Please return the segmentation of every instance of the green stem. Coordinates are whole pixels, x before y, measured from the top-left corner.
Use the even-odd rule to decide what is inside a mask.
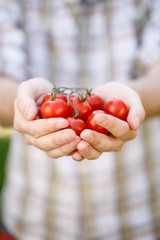
[[[79,113],[76,107],[70,102],[69,98],[69,94],[67,94],[67,100],[68,106],[70,104],[74,109],[74,113],[73,117],[74,119],[78,118],[79,114]]]
[[[56,96],[56,94],[52,92],[51,93],[50,99],[51,101],[55,100]]]
[[[91,93],[93,89],[92,87],[91,89],[87,89],[87,95],[91,95]]]

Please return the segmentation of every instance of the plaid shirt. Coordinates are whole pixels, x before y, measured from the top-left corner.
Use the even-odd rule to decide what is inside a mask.
[[[143,123],[137,138],[130,142],[126,143],[121,153],[105,153],[96,161],[84,161],[80,163],[75,162],[69,157],[63,157],[59,159],[51,159],[41,151],[32,146],[25,146],[21,134],[14,133],[8,158],[7,178],[3,194],[3,221],[10,232],[20,240],[108,240],[156,240],[160,238],[160,129],[158,117]],[[38,76],[46,78],[58,85],[95,87],[112,80],[126,82],[136,76],[140,76],[148,68],[160,59],[160,0],[123,0],[119,1],[91,0],[86,1],[70,0],[30,0],[24,1],[0,0],[0,62],[2,74],[14,76],[21,81],[29,78]]]

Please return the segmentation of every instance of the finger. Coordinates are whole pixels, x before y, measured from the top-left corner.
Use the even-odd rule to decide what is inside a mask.
[[[77,149],[81,155],[85,158],[89,160],[95,160],[99,158],[101,154],[102,153],[92,147],[88,142],[81,140],[81,142],[77,145]]]
[[[103,88],[101,87],[98,88],[93,91],[96,94],[100,95],[104,100],[105,101],[109,101],[107,100],[114,98],[112,97],[119,98],[125,102],[128,106],[130,109],[128,116],[127,121],[130,126],[131,129],[136,130],[137,130],[139,126],[144,119],[145,117],[145,113],[144,108],[141,101],[140,97],[137,92],[128,86],[123,84],[124,83],[117,82],[113,81],[115,82],[110,82],[104,85]],[[106,94],[107,91],[107,96]]]
[[[77,146],[77,144],[81,141],[79,137],[77,136],[75,137],[77,138],[73,141],[58,148],[54,149],[50,151],[46,151],[46,153],[49,157],[54,158],[58,158],[64,156],[70,155],[72,152],[76,150]]]
[[[31,120],[35,119],[38,112],[38,107],[36,102],[43,94],[48,92],[51,91],[52,87],[52,84],[48,81],[44,79],[39,78],[35,78],[24,82],[20,85],[17,91],[17,97],[16,101],[17,107],[22,114],[27,120]]]
[[[137,108],[139,109],[131,108],[128,115],[127,120],[128,123],[131,129],[136,130],[137,130],[144,119],[145,117],[145,112],[143,108]]]
[[[22,101],[22,97],[20,96],[19,95],[17,99],[16,97],[15,104],[15,109],[18,109],[26,120],[32,120],[36,119],[36,115],[37,116],[39,111],[38,107],[36,103],[33,99],[26,95],[24,99]]]
[[[85,130],[81,133],[81,139],[82,139],[87,142],[95,149],[100,152],[107,152],[116,151],[114,152],[120,151],[122,146],[124,142],[124,141],[118,138],[116,138],[110,135],[110,136],[105,135],[97,132],[96,131],[88,130],[89,129]]]
[[[144,119],[145,117],[145,111],[143,106],[142,103],[141,99],[137,92],[133,91],[135,90],[130,89],[130,93],[129,91],[127,95],[126,93],[126,99],[123,100],[126,101],[130,109],[129,112],[127,119],[127,121],[131,129],[136,130],[137,130]]]
[[[97,114],[94,118],[94,119],[96,122],[96,123],[105,128],[111,133],[114,137],[119,138],[126,141],[131,140],[135,138],[137,134],[135,130],[131,130],[127,122],[119,119],[110,115],[106,114]]]
[[[76,135],[74,131],[70,129],[67,129],[52,133],[51,133],[47,135],[42,136],[38,138],[35,138],[27,134],[24,134],[24,140],[26,144],[32,145],[44,151],[50,151],[54,149],[59,148],[66,144],[67,143],[74,141],[76,139]]]
[[[78,150],[77,150],[73,152],[72,155],[73,160],[77,161],[81,161],[84,160],[84,157],[82,156]]]
[[[14,127],[15,129],[23,134],[27,134],[33,136],[31,137],[37,138],[41,136],[46,135],[50,133],[54,132],[67,127],[68,126],[68,122],[66,119],[62,118],[55,118],[43,119],[39,119],[31,121],[27,121],[18,110],[16,111],[15,112],[14,123]]]

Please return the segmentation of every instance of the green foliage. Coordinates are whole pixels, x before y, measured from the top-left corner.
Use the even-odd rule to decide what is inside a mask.
[[[4,182],[5,176],[5,168],[6,158],[8,150],[10,139],[8,138],[0,138],[0,192],[1,190]]]
[[[0,194],[1,192],[5,178],[5,173],[6,159],[9,146],[10,140],[9,138],[0,138]],[[0,222],[1,220],[1,197],[0,199]]]

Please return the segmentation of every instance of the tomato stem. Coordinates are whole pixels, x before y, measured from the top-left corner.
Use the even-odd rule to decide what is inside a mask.
[[[51,92],[50,100],[52,101],[55,100],[56,96],[56,92]]]
[[[70,104],[74,109],[74,113],[73,117],[74,119],[78,118],[79,114],[79,113],[76,107],[70,102],[69,98],[69,94],[67,94],[67,100],[68,106]]]
[[[92,87],[91,89],[87,89],[87,95],[91,95],[91,93],[93,89]]]

